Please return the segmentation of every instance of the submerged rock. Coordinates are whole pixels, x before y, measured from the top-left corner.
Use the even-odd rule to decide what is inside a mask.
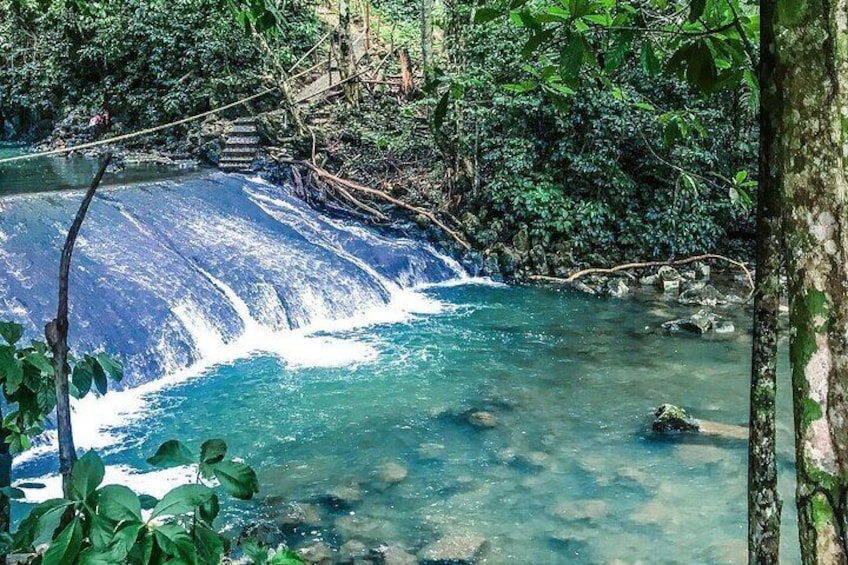
[[[683,277],[674,267],[668,266],[664,266],[659,269],[657,275],[656,284],[665,292],[670,292],[679,290]]]
[[[375,549],[372,553],[379,563],[383,565],[417,565],[418,561],[416,557],[408,552],[405,548],[395,544],[391,545],[382,545]]]
[[[661,327],[667,333],[671,334],[683,331],[699,335],[711,333],[726,334],[735,332],[735,327],[732,322],[726,320],[720,316],[703,308],[702,310],[689,317],[670,321],[663,323]]]
[[[655,413],[655,417],[652,424],[652,429],[657,432],[663,433],[678,432],[698,432],[700,429],[698,422],[689,416],[684,409],[678,407],[670,404],[665,404],[656,409]]]
[[[396,484],[402,482],[407,478],[409,473],[406,467],[396,462],[388,462],[381,466],[379,472],[379,478],[384,482],[390,484]]]
[[[465,419],[476,428],[483,429],[490,429],[496,427],[498,423],[498,419],[494,413],[482,410],[470,410],[465,413]]]
[[[558,504],[554,510],[555,515],[567,521],[597,521],[605,517],[608,511],[608,506],[606,502],[602,500],[578,500],[574,501],[566,501]]]
[[[352,514],[338,518],[334,524],[336,532],[345,539],[356,539],[371,543],[378,542],[381,540],[392,539],[396,532],[393,524],[387,520],[364,515],[354,514]]]
[[[321,516],[318,507],[312,504],[304,503],[289,503],[284,505],[275,519],[276,525],[284,529],[291,529],[303,526],[318,525],[321,521]]]
[[[333,552],[328,545],[321,541],[314,541],[298,548],[297,553],[305,562],[311,565],[327,565],[332,562],[333,556]]]
[[[604,287],[604,294],[611,297],[618,298],[622,298],[628,295],[630,290],[627,284],[622,279],[612,279],[607,281]]]
[[[342,563],[352,563],[367,558],[370,552],[367,546],[360,540],[353,539],[344,543],[339,550],[339,558]]]
[[[484,537],[474,534],[454,534],[442,538],[424,548],[419,555],[421,562],[430,565],[470,565],[478,562],[488,548],[488,542]]]
[[[349,483],[337,486],[321,497],[321,501],[325,504],[335,509],[347,509],[352,507],[362,500],[362,491],[360,485],[356,483]]]

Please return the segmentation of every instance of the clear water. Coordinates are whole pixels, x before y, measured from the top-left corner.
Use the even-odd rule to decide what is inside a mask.
[[[57,190],[78,189],[88,185],[98,169],[98,162],[78,156],[61,157],[40,158],[30,161],[21,161],[0,165],[0,196],[12,194],[53,191]],[[120,170],[105,176],[104,186],[134,183],[165,178],[176,178],[191,175],[196,171],[192,168],[182,169],[149,163],[129,164]],[[18,156],[26,153],[27,147],[15,144],[0,143],[0,159]]]
[[[106,478],[157,495],[187,477],[186,469],[153,472],[144,461],[162,441],[176,437],[195,447],[205,438],[220,437],[258,470],[263,491],[255,501],[229,504],[224,520],[234,533],[247,525],[277,519],[285,502],[315,503],[321,523],[287,532],[294,547],[320,538],[334,548],[351,538],[372,546],[397,542],[413,553],[446,534],[475,533],[489,540],[486,563],[745,563],[746,445],[736,440],[657,438],[648,431],[652,408],[667,401],[686,407],[698,418],[733,424],[746,421],[750,339],[745,311],[734,312],[740,332],[727,340],[666,337],[650,330],[688,309],[658,300],[602,300],[556,289],[494,286],[461,279],[455,265],[423,244],[323,218],[266,185],[238,177],[214,177],[107,191],[92,209],[92,226],[110,227],[88,233],[75,277],[78,347],[100,343],[131,361],[140,357],[160,361],[133,364],[135,387],[77,404],[74,418],[79,446],[99,448],[110,468]],[[0,198],[0,310],[14,298],[19,307],[0,314],[30,314],[32,329],[49,312],[38,279],[53,267],[51,256],[72,199],[50,195]],[[46,481],[48,489],[28,492],[34,501],[56,494],[55,458],[49,443],[17,460],[16,477]],[[792,456],[788,398],[781,397],[780,454],[784,500],[792,501]],[[798,563],[792,503],[785,504],[784,563]],[[342,510],[324,503],[328,492],[353,485],[362,500]],[[463,416],[470,408],[490,411],[498,421],[492,429],[477,429]],[[406,480],[390,486],[380,479],[380,468],[394,462],[408,470]],[[176,364],[162,363],[161,341],[170,348],[179,343],[186,353]],[[268,286],[288,300],[268,302],[255,288]],[[91,314],[104,295],[112,307],[104,317]],[[187,291],[196,308],[180,310]],[[171,333],[153,332],[165,319]],[[287,317],[270,316],[283,304]]]

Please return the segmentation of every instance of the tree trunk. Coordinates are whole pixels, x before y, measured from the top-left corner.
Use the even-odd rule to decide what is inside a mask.
[[[351,79],[355,74],[354,56],[355,57],[351,34],[351,25],[349,0],[339,0],[339,67],[340,77],[342,82],[346,100],[352,105],[357,105],[359,101],[359,89],[355,79]]]
[[[75,243],[86,214],[111,158],[111,154],[107,154],[98,172],[85,195],[67,236],[61,256],[59,276],[59,294],[56,318],[45,326],[45,336],[53,354],[54,379],[56,395],[56,422],[59,447],[60,471],[62,476],[63,492],[66,499],[71,497],[71,471],[77,459],[72,430],[69,389],[68,346],[69,321],[68,316],[70,266]]]
[[[781,503],[777,488],[776,439],[775,431],[777,378],[776,371],[780,293],[781,248],[780,215],[781,189],[777,156],[778,128],[778,117],[774,109],[780,108],[780,95],[775,82],[776,63],[773,20],[774,0],[762,0],[761,5],[760,116],[759,182],[757,216],[756,287],[755,291],[750,405],[748,488],[748,541],[750,565],[770,565],[779,563]]]
[[[780,2],[776,24],[779,63],[778,84],[784,96],[780,114],[780,166],[785,199],[784,221],[792,332],[790,347],[795,424],[797,483],[796,493],[802,561],[806,564],[841,565],[848,563],[848,522],[848,387],[848,216],[848,183],[846,178],[844,149],[848,134],[844,111],[848,104],[848,44],[845,40],[847,0],[818,0],[814,2]]]
[[[429,86],[433,80],[434,63],[433,52],[433,18],[434,0],[420,0],[421,43],[422,57],[422,63],[425,80],[425,85]]]
[[[11,478],[12,456],[10,452],[9,445],[6,441],[8,433],[3,426],[0,426],[0,488],[11,486]],[[0,533],[9,533],[11,522],[11,500],[6,496],[0,493]],[[6,565],[7,561],[6,555],[0,553],[0,565]],[[3,418],[2,405],[0,405],[0,423]]]

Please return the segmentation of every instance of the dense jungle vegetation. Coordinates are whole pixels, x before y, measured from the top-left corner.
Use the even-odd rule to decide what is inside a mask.
[[[410,52],[419,94],[399,101],[389,93],[379,93],[352,109],[339,108],[365,168],[379,168],[387,153],[399,161],[422,155],[430,163],[422,198],[455,215],[477,249],[498,253],[497,261],[508,276],[515,273],[562,274],[576,263],[607,264],[626,259],[666,258],[719,249],[750,253],[752,183],[747,180],[755,165],[757,130],[754,110],[758,99],[750,81],[704,95],[681,76],[658,74],[668,55],[659,44],[647,53],[632,52],[633,32],[598,63],[609,72],[603,81],[584,69],[581,88],[534,83],[555,53],[526,44],[527,29],[506,17],[474,26],[476,6],[461,2],[433,5],[435,58],[427,74],[421,55],[421,10],[418,2],[383,0],[369,7],[381,22],[381,39]],[[0,108],[18,138],[37,142],[58,128],[59,137],[72,135],[74,127],[105,108],[123,133],[175,120],[251,95],[268,84],[277,63],[287,68],[314,43],[323,28],[313,6],[304,0],[281,3],[279,32],[270,36],[272,58],[218,0],[181,0],[177,2],[4,2],[0,6]],[[148,146],[166,143],[176,150],[188,132],[185,126],[146,140]],[[253,104],[254,113],[272,109],[276,101],[268,97]],[[431,124],[440,107],[446,116],[438,128],[422,128],[422,118]],[[344,132],[317,127],[318,135],[345,139]],[[362,24],[362,5],[353,5],[354,20]],[[281,133],[279,144],[292,144],[290,132]],[[545,8],[539,2],[527,4],[526,10]]]

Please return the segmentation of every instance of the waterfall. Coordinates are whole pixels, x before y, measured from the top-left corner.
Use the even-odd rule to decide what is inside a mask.
[[[291,349],[285,340],[299,331],[327,328],[366,319],[399,303],[416,287],[465,277],[462,267],[423,241],[385,235],[357,224],[320,215],[282,188],[257,179],[216,173],[182,180],[105,189],[95,198],[77,243],[71,274],[71,348],[77,352],[109,351],[125,364],[126,387],[135,387],[199,364],[218,361],[230,349],[280,352]],[[78,191],[0,197],[0,318],[24,323],[30,336],[39,337],[45,321],[54,316],[59,254],[67,230],[82,195]]]

